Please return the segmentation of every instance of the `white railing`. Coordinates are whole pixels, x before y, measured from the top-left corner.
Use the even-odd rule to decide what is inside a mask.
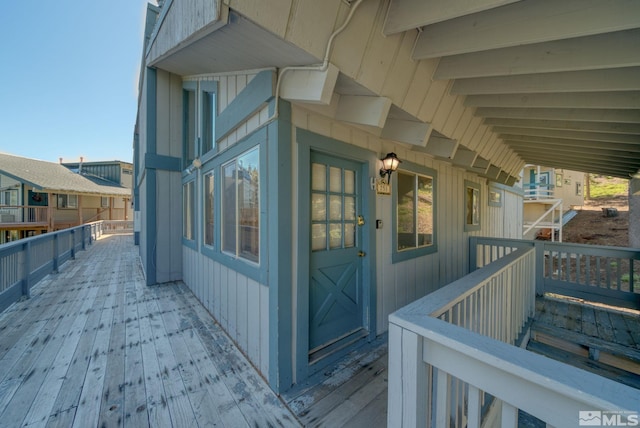
[[[0,205],[0,224],[29,223],[36,223],[38,224],[47,225],[49,216],[48,213],[49,207],[30,206],[8,205]]]
[[[533,200],[554,199],[554,186],[547,185],[543,184],[526,184],[525,182],[524,197],[525,200]]]
[[[563,203],[562,199],[547,199],[545,203],[552,203],[551,207],[534,221],[530,222],[525,222],[524,227],[523,235],[527,235],[532,229],[551,229],[550,241],[555,241],[555,231],[558,231],[558,238],[561,243],[562,239],[563,219]],[[524,203],[529,203],[536,202],[535,200],[529,200]]]
[[[133,220],[102,220],[103,231],[106,234],[133,233]]]
[[[640,403],[638,390],[538,355],[512,345],[523,332],[528,321],[534,315],[535,297],[535,250],[531,248],[511,248],[510,252],[491,264],[401,309],[390,316],[389,347],[388,427],[434,426],[443,427],[517,426],[519,409],[555,427],[579,426],[579,411],[637,411]]]

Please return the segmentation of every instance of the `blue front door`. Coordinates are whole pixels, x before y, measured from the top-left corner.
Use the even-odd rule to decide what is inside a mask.
[[[362,269],[364,253],[362,246],[362,227],[366,221],[362,208],[361,196],[362,164],[318,153],[311,152],[311,241],[309,295],[309,359],[311,363],[345,347],[368,334],[366,327]]]

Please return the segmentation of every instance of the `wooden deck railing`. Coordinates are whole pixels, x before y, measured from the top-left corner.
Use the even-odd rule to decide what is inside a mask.
[[[612,247],[540,241],[530,241],[510,239],[471,237],[470,242],[470,262],[471,270],[484,266],[502,257],[517,248],[535,248],[537,253],[536,262],[536,289],[538,294],[553,293],[633,309],[640,309],[640,249],[634,248]]]
[[[18,206],[2,205],[0,208],[0,224],[29,223],[48,224],[48,211],[49,207],[27,206]]]
[[[75,258],[76,251],[83,250],[103,233],[103,222],[94,222],[80,226],[55,232],[44,234],[7,243],[0,245],[0,312],[22,297],[29,297],[31,287],[48,274],[56,271],[65,261]]]
[[[632,388],[527,351],[511,344],[534,311],[536,248],[514,242],[504,249],[498,260],[439,290],[393,313],[389,319],[389,363],[388,426],[400,427],[433,426],[437,427],[464,426],[470,427],[491,426],[516,427],[519,409],[555,427],[578,426],[580,411],[637,411],[637,391]]]

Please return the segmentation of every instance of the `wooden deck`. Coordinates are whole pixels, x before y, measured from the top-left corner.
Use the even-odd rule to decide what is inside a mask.
[[[145,287],[135,245],[130,235],[110,235],[99,240],[87,251],[77,253],[77,260],[66,263],[58,274],[48,276],[32,290],[32,299],[19,302],[0,315],[0,421],[2,426],[97,427],[125,426],[130,427],[253,426],[363,427],[372,428],[386,425],[387,403],[387,345],[384,336],[369,346],[353,352],[342,361],[313,376],[309,382],[277,397],[183,283]],[[586,360],[595,358],[609,363],[622,346],[633,355],[640,350],[640,320],[637,313],[606,312],[585,306],[539,300],[537,307],[537,336],[544,336],[544,326],[554,325],[571,334],[591,337],[586,345],[578,345]],[[569,359],[576,359],[575,354],[567,354]]]
[[[224,427],[301,426],[295,417],[272,391],[185,286],[180,283],[150,287],[145,286],[137,255],[131,235],[105,236],[87,251],[78,253],[75,261],[67,262],[58,274],[48,276],[32,290],[32,298],[15,304],[0,316],[0,426],[101,427],[123,426],[132,427],[180,427],[213,426]]]

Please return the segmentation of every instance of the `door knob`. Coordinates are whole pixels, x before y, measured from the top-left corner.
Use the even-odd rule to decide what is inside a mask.
[[[358,254],[359,257],[365,257],[366,255],[367,254],[363,251],[359,251]]]

